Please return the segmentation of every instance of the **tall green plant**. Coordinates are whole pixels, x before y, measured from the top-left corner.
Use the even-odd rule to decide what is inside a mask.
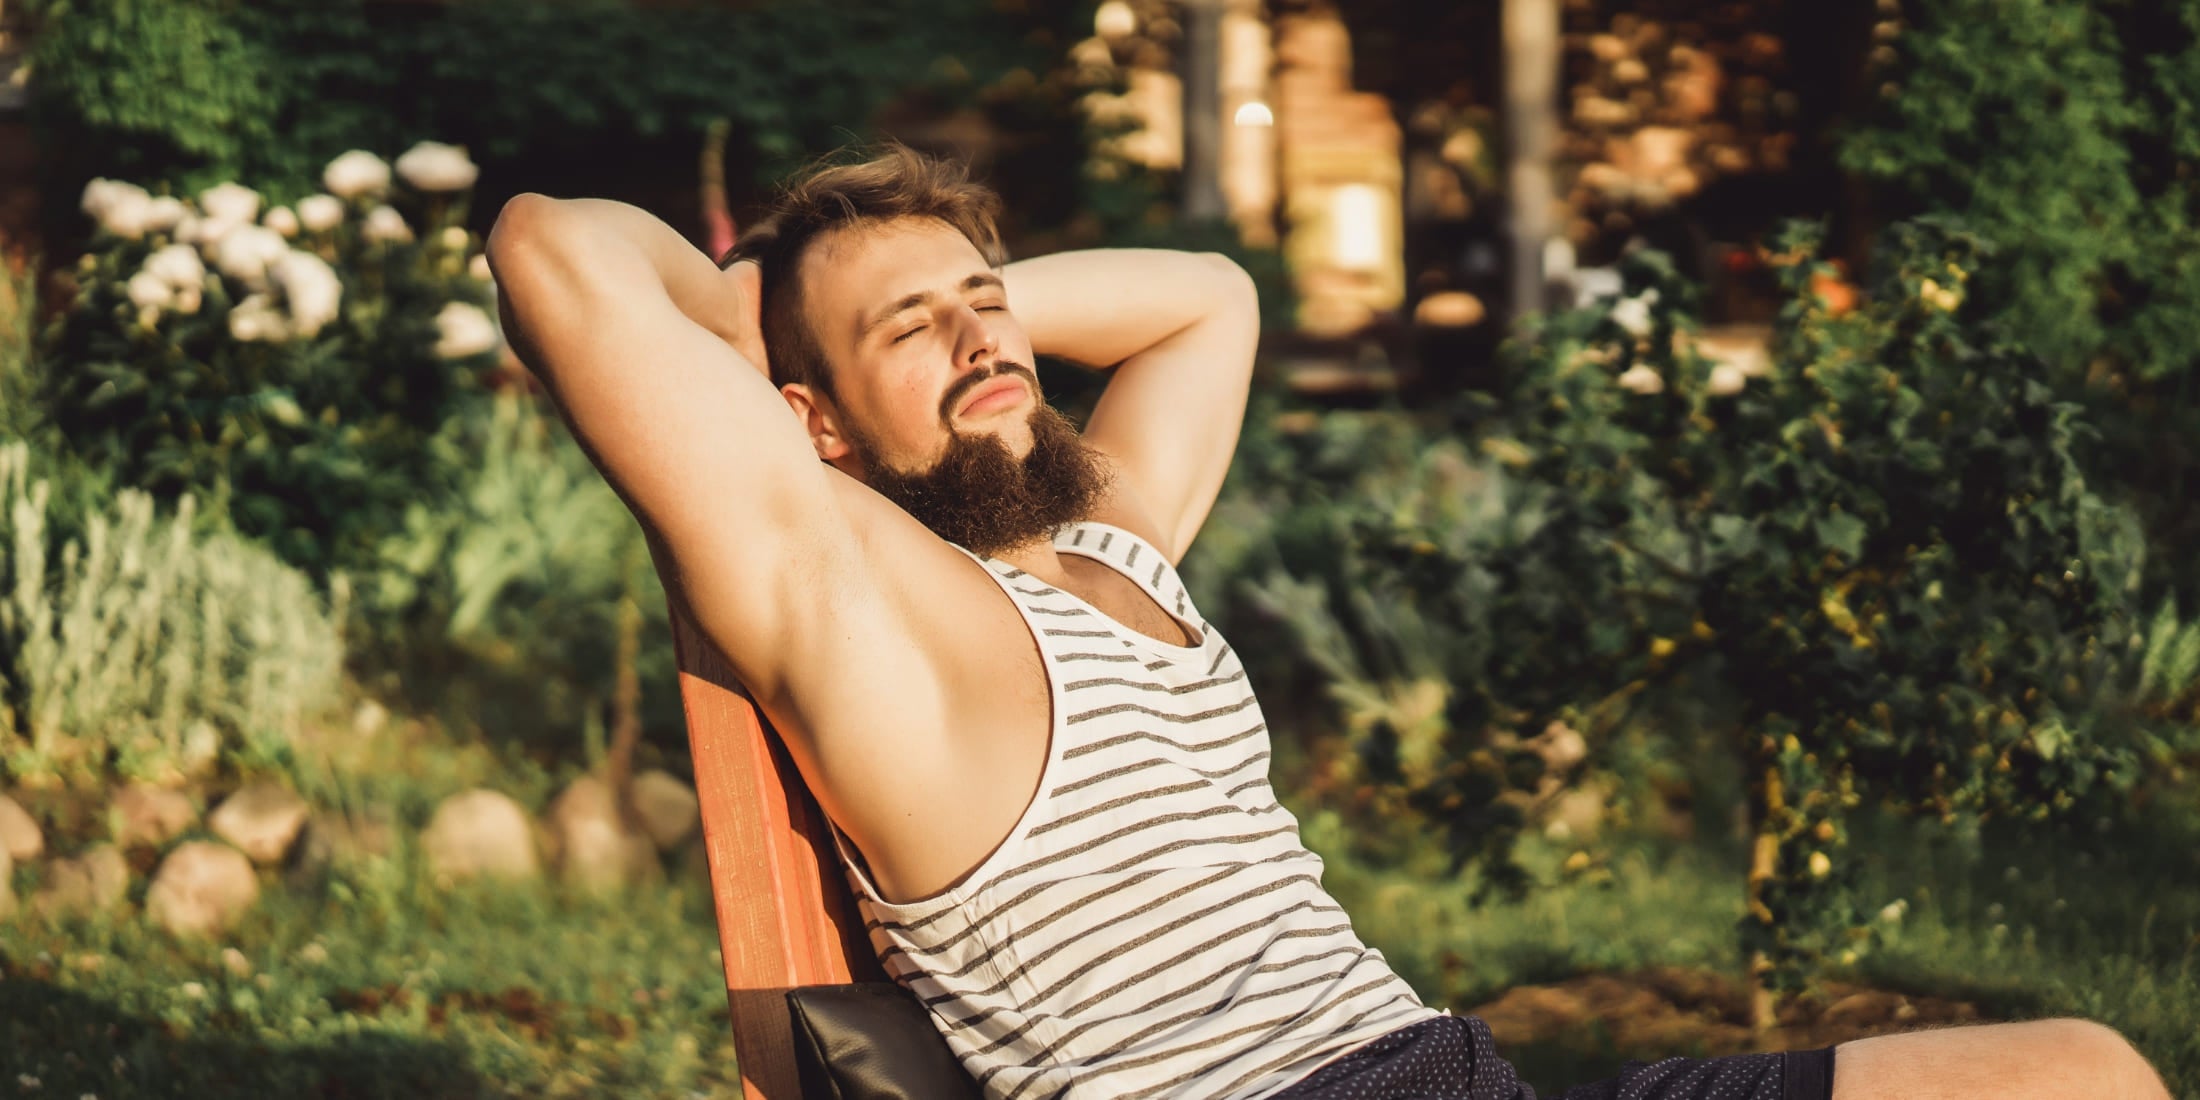
[[[491,712],[507,724],[548,726],[548,733],[581,734],[597,756],[606,749],[606,729],[641,720],[638,712],[617,713],[619,676],[629,671],[643,684],[668,687],[674,682],[666,604],[638,525],[570,437],[526,397],[503,393],[483,411],[453,422],[433,445],[449,483],[407,509],[401,525],[383,543],[367,596],[374,604],[372,619],[407,627],[387,642],[419,651],[404,656],[421,675],[464,697],[445,697],[445,703]]]
[[[259,547],[226,532],[193,533],[193,499],[185,497],[173,517],[158,518],[152,496],[128,489],[88,520],[82,539],[56,540],[46,521],[50,485],[29,475],[30,449],[21,442],[0,446],[0,510],[7,537],[0,549],[0,764],[15,782],[169,776],[203,768],[224,755],[261,764],[281,758],[301,722],[334,699],[342,657],[341,607],[327,608],[309,580]]]

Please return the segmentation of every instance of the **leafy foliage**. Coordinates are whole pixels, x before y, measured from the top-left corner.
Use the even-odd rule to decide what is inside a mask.
[[[1884,243],[1883,270],[1867,307],[1837,316],[1813,292],[1815,236],[1798,229],[1781,249],[1788,292],[1768,378],[1697,354],[1676,309],[1687,293],[1654,258],[1632,264],[1629,289],[1657,304],[1639,335],[1606,318],[1586,333],[1530,345],[1507,432],[1526,453],[1522,476],[1560,490],[1570,518],[1550,526],[1580,583],[1653,677],[1701,660],[1719,669],[1741,707],[1734,747],[1755,774],[1751,809],[1758,845],[1744,940],[1783,985],[1800,979],[1800,962],[1869,937],[1842,891],[1845,812],[1866,801],[1934,813],[2042,816],[2074,809],[2087,794],[2130,784],[2136,768],[2125,673],[2142,552],[2135,520],[2105,503],[2080,473],[2075,452],[2084,428],[2077,407],[2057,400],[2033,358],[1962,314],[1964,293],[1986,256],[1975,236],[1927,220],[1894,227]]]
[[[949,100],[966,99],[1006,72],[1043,64],[1049,21],[973,2],[944,5],[907,0],[850,6],[782,2],[747,5],[654,5],[625,0],[484,0],[411,9],[356,0],[39,0],[31,6],[35,106],[50,147],[65,150],[76,179],[101,174],[170,179],[195,187],[228,178],[259,179],[284,198],[304,191],[322,163],[351,147],[391,152],[427,133],[463,143],[485,157],[589,152],[667,136],[700,134],[713,119],[731,119],[736,137],[773,177],[810,151],[842,145],[894,94],[920,88]]]
[[[426,687],[441,685],[443,705],[473,712],[493,711],[510,734],[539,729],[567,735],[577,730],[600,752],[617,670],[621,607],[627,605],[642,616],[638,679],[661,705],[673,703],[675,679],[665,598],[637,523],[556,420],[519,395],[503,394],[484,411],[453,421],[434,442],[441,482],[405,510],[402,521],[380,545],[369,592],[371,619],[403,628],[381,641],[393,650],[387,661],[435,674],[415,677]],[[653,726],[677,731],[679,716],[660,707]]]
[[[192,493],[283,557],[325,578],[335,568],[360,568],[374,559],[374,541],[396,523],[430,474],[427,441],[475,392],[496,341],[486,311],[489,287],[467,269],[477,245],[455,221],[457,200],[449,196],[399,196],[425,225],[417,236],[396,212],[364,194],[346,203],[338,225],[300,230],[294,243],[247,219],[240,226],[188,205],[181,222],[144,232],[111,217],[75,268],[76,293],[49,331],[35,374],[40,407],[77,457],[165,501]],[[455,343],[446,330],[453,307],[473,322]],[[269,251],[256,259],[240,238],[247,234]],[[281,263],[301,269],[297,280],[278,273]]]
[[[2097,433],[2080,447],[2081,458],[2097,477],[2112,477],[2140,510],[2151,546],[2149,588],[2172,587],[2190,602],[2200,580],[2187,566],[2200,532],[2188,500],[2200,477],[2200,407],[2191,381],[2200,340],[2200,78],[2200,8],[2180,0],[2124,0],[2107,5],[2070,0],[1908,0],[1877,24],[1878,107],[1843,141],[1843,165],[1879,186],[1882,204],[1898,213],[1941,213],[1959,218],[1997,246],[1995,262],[1982,267],[1971,289],[1978,314],[1997,321],[2045,360],[2039,379],[2083,406]]]
[[[83,539],[56,540],[45,522],[49,485],[28,476],[29,447],[18,441],[0,448],[0,500],[9,533],[0,557],[0,763],[15,782],[171,776],[203,768],[223,757],[263,763],[281,758],[299,721],[333,701],[342,654],[342,607],[326,608],[309,580],[261,548],[230,533],[194,534],[189,496],[172,518],[157,518],[151,496],[125,489],[108,510],[90,516]]]

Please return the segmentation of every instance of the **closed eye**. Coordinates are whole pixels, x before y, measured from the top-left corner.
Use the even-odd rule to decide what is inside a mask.
[[[923,331],[927,326],[920,325],[894,337],[890,342],[894,344],[898,344],[915,335]]]

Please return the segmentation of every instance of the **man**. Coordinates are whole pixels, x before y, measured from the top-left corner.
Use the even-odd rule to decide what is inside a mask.
[[[867,162],[818,171],[797,182],[722,271],[658,220],[617,203],[522,196],[506,207],[489,242],[513,346],[544,380],[583,445],[644,526],[669,590],[729,660],[845,840],[842,851],[886,969],[922,999],[960,1061],[992,1097],[1531,1097],[1494,1050],[1484,1025],[1429,1010],[1352,931],[1267,783],[1266,730],[1238,659],[1186,601],[1173,569],[1208,514],[1236,445],[1257,339],[1255,296],[1246,275],[1216,255],[1100,250],[1004,264],[993,222],[995,199],[950,167],[896,147]],[[2112,1031],[2076,1020],[1864,1039],[1831,1052],[1658,1062],[1583,1094],[1628,1097],[2163,1097],[2153,1071]],[[1082,435],[1043,404],[1031,366],[1036,353],[1114,371]]]

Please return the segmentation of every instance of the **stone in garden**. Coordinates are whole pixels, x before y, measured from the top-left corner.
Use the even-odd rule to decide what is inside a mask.
[[[25,809],[10,797],[0,794],[0,842],[14,862],[19,863],[35,859],[44,851],[44,840],[42,830]]]
[[[541,872],[532,823],[524,808],[507,796],[490,789],[473,789],[447,797],[437,808],[421,839],[430,870],[440,880],[463,879],[485,874],[503,878],[532,878]]]
[[[168,854],[154,873],[145,901],[147,917],[170,933],[181,936],[202,935],[227,929],[257,901],[259,888],[251,861],[241,852],[218,842],[186,841]]]
[[[279,862],[295,840],[310,811],[305,801],[286,787],[268,782],[255,782],[244,787],[225,799],[210,816],[208,823],[211,830],[246,854],[254,863],[265,866]]]
[[[698,797],[686,783],[662,770],[652,769],[637,774],[633,780],[633,796],[637,813],[645,830],[660,851],[668,851],[676,847],[697,829],[700,823]]]
[[[115,843],[125,848],[140,846],[158,847],[190,827],[196,821],[197,813],[188,796],[175,790],[140,783],[126,786],[114,796],[111,812]]]
[[[310,814],[295,852],[294,871],[312,873],[334,866],[348,866],[388,856],[394,848],[394,828],[386,811],[372,809],[356,814],[334,811],[321,811]]]
[[[557,866],[563,882],[598,891],[628,885],[653,877],[652,872],[661,872],[655,847],[647,833],[626,826],[609,783],[589,775],[576,781],[551,802],[545,816],[557,854]]]
[[[113,910],[126,896],[130,872],[121,850],[113,844],[99,844],[78,857],[59,859],[50,864],[44,883],[32,899],[33,909],[50,916],[99,914]]]

